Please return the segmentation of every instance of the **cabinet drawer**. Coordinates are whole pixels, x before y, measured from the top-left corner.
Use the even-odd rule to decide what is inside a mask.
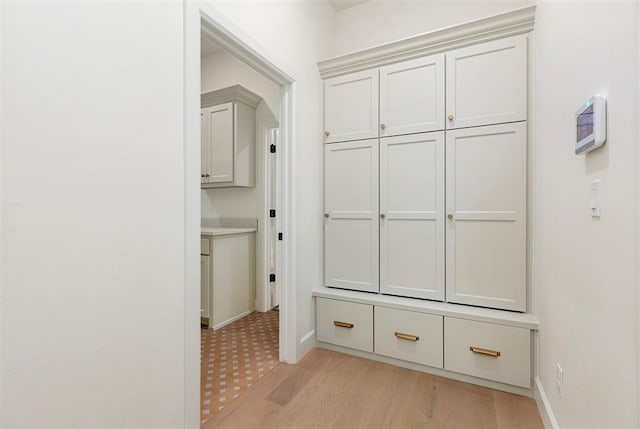
[[[530,333],[528,329],[460,319],[444,317],[444,343],[445,369],[451,371],[508,384],[529,388],[531,387],[531,366]]]
[[[375,353],[382,355],[430,366],[443,368],[443,317],[434,315],[375,306]]]
[[[316,298],[317,336],[318,341],[324,342],[369,352],[373,352],[373,307],[369,305],[348,302],[322,298]]]
[[[205,256],[209,256],[210,254],[210,239],[208,238],[201,238],[201,255]]]

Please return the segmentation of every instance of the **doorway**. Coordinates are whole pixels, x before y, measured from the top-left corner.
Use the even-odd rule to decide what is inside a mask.
[[[279,305],[279,362],[296,362],[295,297],[294,281],[295,275],[295,243],[287,238],[295,236],[292,186],[294,148],[293,144],[294,80],[254,41],[239,30],[207,2],[195,3],[187,2],[186,6],[185,31],[185,213],[185,284],[189,285],[185,291],[185,427],[197,427],[200,423],[200,352],[199,317],[200,300],[198,267],[196,263],[200,228],[200,185],[195,179],[200,173],[200,126],[198,122],[200,107],[200,43],[201,31],[225,50],[279,86],[280,105],[279,110],[278,131],[266,127],[269,144],[261,147],[270,149],[271,141],[275,142],[278,159],[274,163],[257,167],[269,170],[269,177],[276,187],[275,208],[277,215],[274,219],[268,217],[264,220],[268,234],[263,245],[276,250],[264,263],[266,269],[273,269],[276,277],[275,288],[267,280],[264,297],[264,306]],[[273,206],[275,197],[271,194],[260,200],[266,206]]]

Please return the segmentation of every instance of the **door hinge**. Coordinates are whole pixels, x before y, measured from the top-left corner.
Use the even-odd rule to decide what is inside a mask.
[[[283,240],[283,234],[284,233],[280,232],[278,234],[278,240],[281,241]]]
[[[270,274],[269,277],[269,282],[275,282],[276,280],[276,275],[274,274]]]
[[[275,144],[271,144],[270,147],[270,153],[276,153],[276,146]]]
[[[270,209],[269,213],[269,217],[271,218],[275,218],[276,216],[276,210],[274,209]]]

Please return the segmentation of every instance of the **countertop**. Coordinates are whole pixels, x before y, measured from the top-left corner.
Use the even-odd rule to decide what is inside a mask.
[[[201,229],[201,236],[216,236],[233,234],[252,233],[258,230],[255,228],[242,228],[220,227],[206,227],[202,226]]]

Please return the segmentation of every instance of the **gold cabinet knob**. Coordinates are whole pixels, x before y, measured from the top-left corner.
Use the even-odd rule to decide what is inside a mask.
[[[383,219],[385,219],[386,215],[385,217],[385,214],[380,214],[380,218]]]
[[[453,114],[449,114],[448,116],[448,120],[451,121],[455,120],[454,119],[454,115]]]
[[[326,136],[327,138],[330,134],[329,131],[324,131],[325,138]]]
[[[208,174],[205,174],[206,179],[207,178],[211,176],[207,173]]]
[[[201,178],[204,178],[205,176],[205,174],[201,174]]]
[[[330,216],[329,213],[324,213],[324,217],[327,218],[331,217]]]
[[[448,219],[452,220],[453,218],[453,214],[448,214],[447,217]]]
[[[380,126],[381,129],[385,129],[386,127],[387,126],[383,123],[381,123]]]

